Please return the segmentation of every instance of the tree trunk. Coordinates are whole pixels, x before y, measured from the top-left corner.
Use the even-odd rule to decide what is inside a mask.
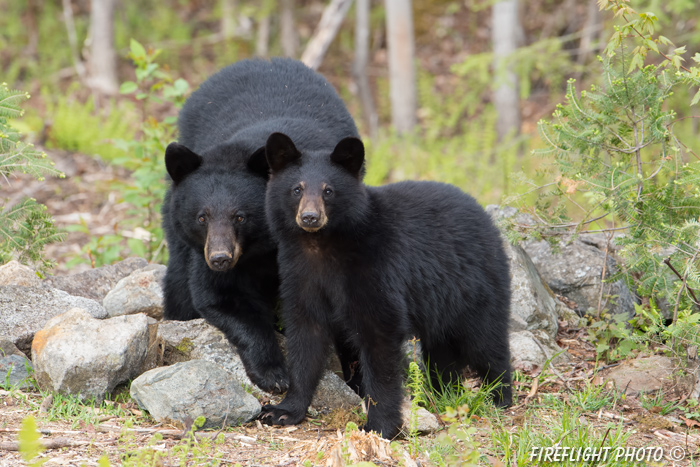
[[[376,139],[378,128],[378,117],[374,104],[370,84],[367,73],[367,65],[369,57],[370,19],[370,0],[357,0],[356,7],[355,50],[355,58],[353,68],[353,75],[358,88],[363,114],[372,140]]]
[[[397,132],[401,134],[412,131],[416,124],[417,94],[414,60],[415,56],[415,51],[411,0],[385,0],[387,33],[390,91],[392,123]]]
[[[314,70],[318,69],[328,48],[335,37],[347,12],[352,4],[352,0],[332,0],[324,11],[318,26],[313,36],[302,55],[301,61]]]
[[[582,65],[592,56],[597,47],[596,40],[601,29],[601,17],[597,3],[597,0],[588,0],[586,23],[583,28],[579,51],[578,63]]]
[[[36,59],[38,46],[39,36],[38,18],[41,13],[41,2],[38,0],[27,0],[26,23],[26,27],[28,35],[28,42],[22,53],[23,55],[32,59]]]
[[[280,9],[281,7],[280,20],[280,30],[281,44],[284,55],[292,58],[296,57],[299,46],[294,16],[295,0],[281,0]]]
[[[267,57],[269,52],[270,19],[270,17],[267,13],[266,15],[258,20],[258,24],[256,44],[256,55],[259,57]]]
[[[91,42],[89,62],[90,75],[89,84],[93,91],[105,95],[116,95],[119,89],[117,73],[117,58],[114,43],[114,15],[116,0],[92,0],[90,18],[90,34]]]
[[[222,36],[226,39],[234,37],[236,30],[236,21],[235,17],[236,7],[236,0],[221,0],[221,20],[220,27]]]
[[[78,44],[76,31],[74,21],[71,0],[62,0],[64,22],[66,27],[71,53],[71,55],[74,67],[80,81],[84,83],[85,76],[86,72],[84,64],[81,59],[78,49]]]
[[[492,35],[494,58],[494,76],[495,87],[493,93],[493,100],[497,115],[497,132],[499,141],[503,141],[507,137],[514,137],[520,134],[520,128],[521,124],[518,79],[517,75],[514,71],[512,63],[512,55],[517,49],[521,28],[518,11],[518,0],[504,0],[494,4],[492,12]]]

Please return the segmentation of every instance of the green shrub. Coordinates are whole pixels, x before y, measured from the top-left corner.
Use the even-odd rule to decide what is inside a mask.
[[[64,239],[62,234],[56,229],[52,218],[46,211],[46,207],[38,203],[33,199],[24,199],[13,205],[6,205],[6,201],[1,200],[0,213],[0,264],[14,258],[23,263],[32,265],[42,272],[52,267],[52,261],[46,258],[43,253],[44,245]],[[10,90],[4,82],[0,87],[0,183],[9,181],[8,177],[15,172],[19,172],[31,175],[42,182],[45,174],[63,177],[62,173],[55,168],[53,162],[47,158],[46,154],[33,148],[31,144],[23,143],[20,139],[20,134],[9,125],[9,121],[24,114],[19,105],[30,97],[25,92]]]

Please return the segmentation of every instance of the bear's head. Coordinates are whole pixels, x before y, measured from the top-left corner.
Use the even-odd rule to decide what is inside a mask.
[[[232,269],[242,256],[271,243],[264,212],[264,197],[268,171],[263,147],[248,157],[241,154],[228,154],[228,163],[222,164],[220,157],[202,157],[179,143],[172,143],[166,148],[165,159],[166,169],[172,180],[169,211],[173,226],[188,245],[201,250],[210,269],[221,272]],[[227,150],[237,152],[233,147]]]
[[[267,140],[265,152],[271,175],[267,190],[267,200],[268,218],[276,229],[296,230],[301,229],[309,233],[332,230],[335,226],[340,225],[355,217],[363,205],[365,190],[362,180],[364,165],[364,146],[360,139],[353,137],[348,137],[341,140],[330,153],[319,151],[302,154],[287,135],[280,133],[273,133]]]

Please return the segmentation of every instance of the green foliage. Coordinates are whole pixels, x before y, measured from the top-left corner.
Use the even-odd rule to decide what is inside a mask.
[[[432,449],[428,454],[430,461],[441,467],[475,467],[479,465],[479,460],[478,443],[473,440],[473,435],[477,432],[476,428],[469,426],[470,412],[470,408],[465,406],[461,406],[456,409],[449,407],[447,408],[443,418],[449,425],[447,431],[439,434],[437,438],[437,446]]]
[[[52,218],[46,211],[46,207],[37,203],[34,199],[24,199],[13,205],[7,206],[4,201],[0,211],[0,264],[15,258],[20,262],[32,265],[43,272],[52,267],[52,262],[43,256],[44,245],[62,240],[64,235],[56,230]],[[22,116],[21,103],[30,97],[27,93],[10,90],[4,82],[0,87],[0,181],[10,182],[8,177],[17,172],[31,175],[40,181],[44,181],[44,175],[64,176],[47,157],[45,153],[37,150],[31,145],[21,141],[19,133],[9,125],[9,120]]]
[[[98,112],[91,97],[84,104],[78,99],[69,95],[63,95],[53,96],[45,87],[42,93],[47,106],[46,112],[51,124],[47,136],[47,146],[85,154],[98,157],[108,162],[124,153],[114,145],[114,141],[122,139],[127,140],[133,139],[135,133],[134,122],[136,118],[136,110],[131,102],[123,101],[112,101]],[[78,89],[73,87],[74,93]]]
[[[414,361],[409,362],[407,386],[411,394],[411,402],[409,428],[408,439],[409,437],[409,447],[412,457],[416,455],[418,450],[417,445],[418,429],[418,409],[426,404],[426,402],[423,390],[424,384],[424,375],[419,365]]]
[[[628,323],[629,317],[626,313],[611,315],[607,313],[602,313],[600,319],[594,320],[588,327],[588,339],[595,345],[597,357],[602,359],[607,362],[617,361],[626,358],[631,352],[637,348],[638,340],[633,339],[632,332],[633,332]]]
[[[125,95],[132,95],[138,104],[142,121],[140,134],[134,139],[116,139],[113,146],[121,154],[110,159],[112,163],[132,171],[128,181],[116,180],[110,183],[110,187],[121,194],[121,200],[129,206],[126,218],[120,225],[119,235],[115,233],[92,238],[82,249],[82,255],[71,260],[69,266],[81,262],[88,262],[94,267],[110,263],[130,255],[142,256],[152,262],[167,262],[167,257],[160,215],[162,201],[167,188],[163,158],[167,144],[175,139],[176,127],[176,117],[171,115],[159,119],[154,116],[164,106],[180,108],[189,90],[189,84],[183,79],[174,79],[169,71],[161,67],[156,60],[161,50],[146,48],[136,40],[132,40],[129,56],[134,61],[136,81],[123,82],[119,91]],[[89,232],[85,224],[73,226],[71,230]]]
[[[24,461],[31,467],[37,467],[43,465],[48,459],[36,459],[43,451],[44,449],[40,441],[40,434],[37,429],[36,422],[34,418],[30,416],[22,420],[21,428],[19,434],[19,450]]]
[[[489,384],[482,384],[478,389],[474,390],[468,387],[461,381],[455,381],[443,382],[442,377],[437,378],[439,387],[434,387],[432,379],[424,375],[423,395],[420,402],[425,401],[428,408],[431,408],[441,414],[455,407],[459,407],[468,409],[470,415],[485,415],[488,411],[492,410],[492,391],[497,391],[501,384],[500,382],[496,381]]]
[[[581,453],[587,448],[607,449],[611,454],[595,464],[605,467],[634,466],[635,462],[615,458],[616,449],[624,448],[631,431],[626,429],[622,422],[601,427],[591,425],[581,419],[581,414],[578,410],[565,406],[551,415],[528,413],[524,424],[516,429],[502,425],[495,427],[492,433],[492,442],[501,453],[503,464],[511,466],[572,466],[589,465],[581,460],[560,459],[556,461],[547,461],[543,450],[547,448],[558,448],[561,456],[562,449],[573,450],[576,454],[580,449]]]
[[[698,339],[683,322],[699,308],[694,292],[700,285],[700,248],[696,240],[700,234],[700,164],[698,156],[678,136],[685,119],[676,113],[683,108],[672,96],[678,91],[695,93],[691,106],[700,99],[697,89],[700,79],[700,68],[684,66],[685,47],[675,47],[668,38],[657,34],[658,18],[651,12],[637,13],[627,1],[599,0],[600,8],[612,10],[625,24],[617,27],[606,49],[607,59],[601,59],[603,80],[588,91],[576,92],[573,79],[568,82],[565,105],[558,105],[551,121],[539,122],[540,135],[548,148],[537,152],[553,159],[545,186],[529,182],[539,194],[531,211],[544,222],[526,234],[549,239],[560,234],[595,229],[625,233],[615,239],[625,263],[620,272],[607,280],[624,277],[637,293],[654,301],[665,298],[673,309],[673,325],[667,329],[652,309],[646,315],[638,309],[638,317],[628,323],[626,317],[604,314],[603,319],[592,324],[588,334],[596,341],[599,356],[609,361],[625,357],[646,338],[655,336],[667,343],[677,343],[676,334],[682,334],[686,343]],[[663,59],[660,64],[647,65],[649,51]],[[522,232],[513,229],[508,237],[515,241]]]
[[[623,247],[620,253],[627,262],[628,279],[642,296],[663,296],[683,310],[693,305],[690,296],[682,291],[700,286],[699,253],[696,240],[700,230],[700,163],[686,161],[687,154],[683,145],[672,133],[676,114],[664,105],[680,81],[677,75],[652,64],[628,74],[629,53],[623,48],[617,56],[603,63],[604,83],[578,95],[571,80],[568,85],[565,104],[557,106],[552,122],[541,121],[539,125],[541,136],[550,147],[540,152],[554,158],[554,167],[559,174],[537,200],[534,210],[538,217],[548,221],[538,233],[543,236],[557,233],[572,226],[579,230],[596,221],[603,223],[602,228],[625,230],[627,234],[615,240]],[[579,222],[571,222],[570,205],[579,208]],[[681,278],[668,264],[677,265]]]
[[[130,55],[136,66],[136,82],[126,82],[121,85],[122,94],[135,94],[136,99],[142,103],[142,114],[144,118],[141,137],[132,141],[120,141],[118,145],[127,155],[114,160],[115,164],[121,165],[132,171],[132,182],[120,185],[125,201],[134,208],[128,211],[132,226],[144,229],[148,234],[142,243],[135,239],[129,239],[128,244],[131,251],[140,256],[145,256],[151,261],[163,261],[165,257],[163,234],[160,218],[160,210],[164,194],[167,188],[164,175],[163,155],[167,144],[174,140],[176,117],[169,116],[159,120],[152,116],[147,116],[150,104],[169,104],[177,108],[181,107],[189,90],[189,84],[183,79],[174,79],[169,72],[160,67],[156,61],[160,51],[151,49],[146,50],[140,43],[132,39]]]
[[[660,390],[654,395],[649,395],[642,392],[639,396],[639,401],[644,408],[652,412],[657,413],[661,416],[665,416],[676,409],[682,404],[671,401],[669,402],[664,401],[664,392]]]
[[[98,426],[105,415],[110,415],[116,417],[128,417],[128,413],[119,402],[107,399],[97,403],[94,399],[84,400],[75,395],[65,395],[58,393],[53,394],[44,394],[45,398],[51,397],[51,404],[47,407],[45,416],[47,421],[68,421],[71,425],[71,429],[77,429],[82,426],[89,425]]]

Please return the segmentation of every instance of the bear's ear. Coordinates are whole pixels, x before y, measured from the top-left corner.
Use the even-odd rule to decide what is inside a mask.
[[[248,169],[255,174],[263,177],[267,179],[269,176],[270,167],[267,161],[266,156],[266,147],[261,147],[253,153],[248,160],[247,165]]]
[[[330,157],[331,161],[341,166],[357,178],[361,178],[364,160],[364,145],[360,139],[353,137],[347,137],[340,141],[336,146]]]
[[[266,158],[272,173],[278,172],[291,163],[299,162],[302,154],[298,151],[293,142],[288,136],[282,133],[272,133],[268,138],[265,148]]]
[[[168,145],[165,154],[165,163],[167,171],[176,186],[190,174],[202,165],[202,157],[192,151],[185,146],[174,142]]]

